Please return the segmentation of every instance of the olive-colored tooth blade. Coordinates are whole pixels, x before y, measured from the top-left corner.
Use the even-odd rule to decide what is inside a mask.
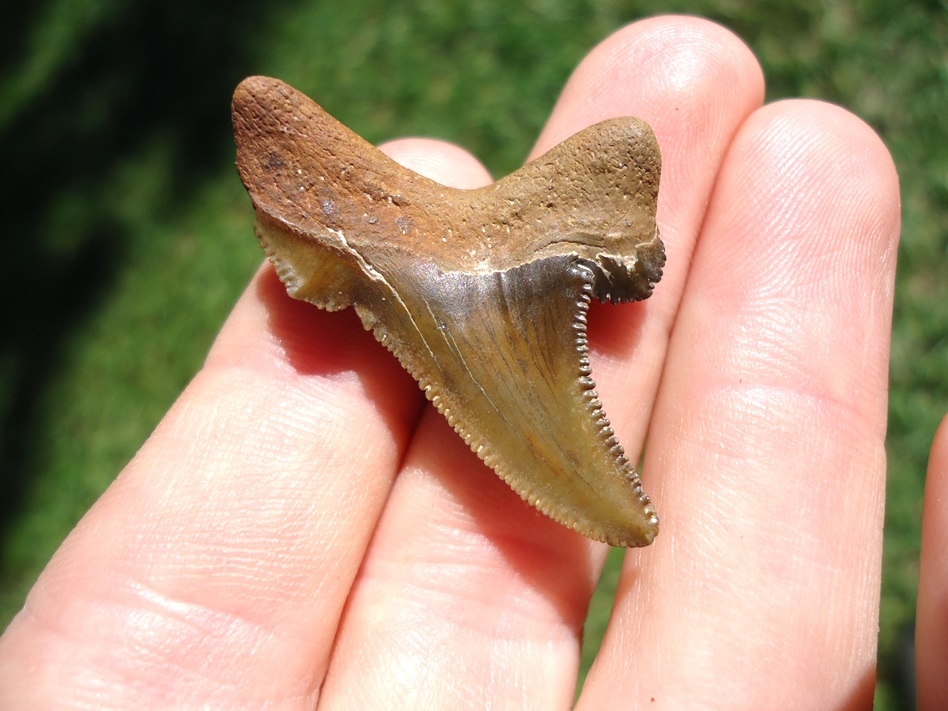
[[[417,264],[410,273],[388,277],[412,316],[387,326],[397,345],[392,349],[409,370],[420,371],[430,399],[477,454],[527,501],[557,521],[591,538],[626,547],[648,545],[657,533],[658,519],[638,477],[614,435],[597,398],[590,373],[586,335],[586,315],[593,286],[593,270],[573,254],[541,259],[506,271],[477,275],[443,272]]]

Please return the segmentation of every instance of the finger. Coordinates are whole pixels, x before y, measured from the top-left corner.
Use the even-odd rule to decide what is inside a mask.
[[[307,305],[292,303],[267,266],[234,309],[206,364],[137,456],[81,522],[49,564],[0,646],[1,690],[29,708],[22,694],[71,696],[70,702],[97,705],[105,699],[126,699],[144,707],[168,698],[220,701],[223,705],[253,703],[256,698],[306,698],[316,688],[348,589],[390,485],[420,403],[414,384],[376,351],[376,346],[352,317],[330,318]]]
[[[465,150],[455,145],[441,141],[421,138],[406,138],[387,142],[380,147],[385,153],[402,165],[420,174],[431,178],[444,185],[464,189],[489,184],[492,178],[485,168]]]
[[[431,408],[423,418],[350,599],[336,645],[322,701],[325,708],[422,707],[451,704],[452,708],[520,707],[553,708],[570,706],[574,695],[581,626],[605,550],[536,513],[481,464]],[[616,430],[625,434],[643,432],[667,337],[691,248],[687,241],[698,229],[713,177],[689,166],[687,154],[700,151],[702,165],[715,166],[739,123],[761,100],[760,76],[750,52],[732,35],[706,22],[674,18],[636,24],[609,38],[582,63],[551,120],[539,150],[585,126],[591,120],[617,114],[643,114],[663,127],[658,139],[672,146],[665,159],[671,178],[663,178],[662,199],[681,209],[675,214],[664,212],[677,264],[671,265],[671,292],[657,309],[632,306],[599,330],[592,324],[593,370],[601,391],[612,388]],[[695,123],[694,145],[678,139],[673,125],[660,117],[677,112]],[[680,83],[673,93],[653,73],[676,72]],[[577,111],[575,104],[607,103],[603,116]],[[649,364],[644,375],[627,372],[632,358],[644,358]],[[638,403],[622,403],[629,393],[646,393]],[[639,442],[627,439],[633,454]],[[649,325],[633,327],[639,318]]]
[[[664,531],[647,562],[627,569],[602,651],[583,694],[589,709],[623,704],[654,708],[854,708],[871,706],[876,651],[885,465],[884,446],[889,335],[899,214],[897,178],[888,152],[870,129],[844,110],[814,102],[785,102],[759,110],[743,126],[726,157],[705,222],[674,331],[650,433],[646,467],[662,477],[655,496],[664,509]]]
[[[39,708],[53,694],[62,705],[106,706],[117,698],[121,707],[151,707],[168,702],[242,707],[295,702],[310,706],[323,677],[341,610],[424,399],[417,386],[363,328],[353,313],[329,314],[290,299],[269,266],[264,267],[237,304],[202,369],[143,448],[56,554],[0,645],[0,707]],[[458,160],[457,149],[447,149],[442,177],[484,173],[475,162]],[[438,154],[428,143],[427,155]]]
[[[948,552],[945,547],[948,542],[948,417],[944,417],[936,433],[931,451],[925,488],[916,626],[916,661],[918,693],[918,710],[933,711],[948,708],[948,681],[944,673],[948,656],[948,569]]]
[[[542,153],[583,126],[615,116],[635,115],[646,120],[655,132],[662,153],[662,171],[658,207],[658,222],[667,257],[661,283],[643,306],[618,309],[593,303],[590,321],[594,375],[606,409],[622,440],[634,450],[644,438],[656,389],[664,364],[666,343],[677,312],[699,230],[724,153],[743,119],[762,104],[764,88],[760,66],[744,43],[724,28],[697,18],[661,17],[637,23],[607,39],[570,79],[532,154]]]

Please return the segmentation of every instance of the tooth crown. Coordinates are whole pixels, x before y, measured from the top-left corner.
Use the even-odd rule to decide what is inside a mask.
[[[399,360],[467,444],[521,496],[549,516],[591,538],[620,546],[647,546],[658,532],[658,518],[598,401],[588,359],[586,315],[591,297],[617,302],[647,298],[661,275],[665,255],[654,220],[661,161],[653,133],[645,123],[633,118],[615,119],[591,126],[495,184],[471,191],[445,187],[403,168],[333,119],[308,98],[277,80],[251,76],[236,89],[233,106],[238,170],[256,208],[256,234],[291,295],[332,311],[353,305],[365,325]]]

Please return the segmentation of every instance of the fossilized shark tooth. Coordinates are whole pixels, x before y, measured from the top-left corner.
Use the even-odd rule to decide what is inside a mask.
[[[588,357],[586,318],[590,297],[616,302],[645,299],[661,276],[665,257],[654,219],[661,159],[652,130],[634,117],[609,120],[582,131],[519,170],[489,186],[472,190],[451,189],[405,169],[332,118],[310,99],[278,80],[252,76],[239,85],[232,100],[238,170],[256,209],[255,232],[290,295],[331,311],[353,306],[364,324],[397,358],[468,445],[521,496],[545,514],[591,538],[626,547],[648,545],[657,533],[659,521],[634,469],[610,427],[595,390]]]

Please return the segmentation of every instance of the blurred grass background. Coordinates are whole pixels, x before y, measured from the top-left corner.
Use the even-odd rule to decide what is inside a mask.
[[[573,67],[599,40],[629,21],[667,11],[700,14],[732,28],[753,48],[766,70],[769,100],[790,96],[816,97],[844,105],[875,126],[893,153],[902,178],[904,218],[895,316],[888,447],[890,464],[877,708],[909,708],[910,693],[900,672],[900,643],[913,621],[922,490],[930,437],[948,405],[948,14],[945,0],[800,0],[796,2],[597,0],[419,0],[414,2],[279,0],[214,0],[185,7],[157,0],[42,0],[5,7],[0,25],[0,153],[5,173],[0,199],[4,218],[0,289],[4,324],[0,344],[0,621],[4,628],[43,566],[68,531],[129,459],[201,363],[216,332],[262,257],[251,232],[252,212],[235,172],[228,110],[232,88],[247,74],[262,73],[280,77],[317,99],[334,115],[373,142],[410,134],[435,136],[466,146],[498,176],[521,164]],[[614,552],[589,616],[585,661],[590,661],[604,627],[621,557]]]

